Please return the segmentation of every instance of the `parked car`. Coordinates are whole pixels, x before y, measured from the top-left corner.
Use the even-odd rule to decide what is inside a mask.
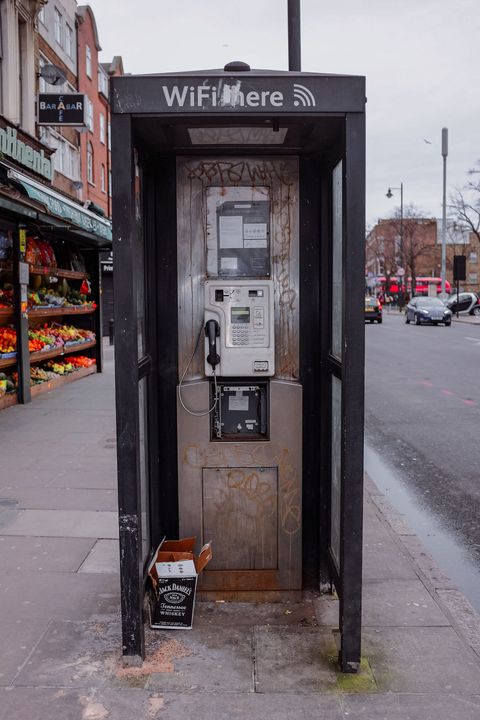
[[[405,315],[405,319],[407,324],[414,321],[418,325],[425,323],[431,323],[435,325],[439,323],[443,323],[447,326],[451,326],[452,312],[439,298],[424,296],[419,296],[411,299],[406,308]]]
[[[377,298],[373,297],[365,297],[365,321],[373,323],[376,319],[377,323],[382,323],[382,306],[380,302]]]
[[[451,310],[453,314],[456,314],[458,308],[458,313],[464,315],[471,315],[480,316],[480,298],[478,294],[474,292],[465,292],[450,296],[445,302],[446,306]]]

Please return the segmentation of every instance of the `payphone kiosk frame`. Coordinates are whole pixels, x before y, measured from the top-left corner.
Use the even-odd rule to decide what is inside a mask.
[[[303,389],[301,422],[303,585],[324,589],[333,585],[339,594],[340,666],[351,673],[359,668],[361,644],[364,335],[365,81],[363,77],[253,70],[242,64],[211,71],[111,78],[116,381],[120,548],[123,655],[133,661],[144,656],[144,614],[145,570],[151,552],[164,534],[173,538],[179,531],[177,435],[177,388],[183,365],[179,367],[179,347],[186,345],[173,308],[192,296],[200,309],[204,291],[195,273],[176,274],[179,253],[184,253],[189,229],[177,230],[177,208],[187,206],[189,187],[176,185],[180,158],[188,158],[183,171],[190,183],[214,177],[218,186],[234,186],[249,175],[251,187],[266,187],[272,178],[283,186],[273,201],[281,224],[274,253],[277,321],[275,364],[287,369]],[[298,283],[299,307],[298,322],[281,325],[295,297],[281,266],[293,234],[287,217],[282,214],[293,193],[280,162],[295,158],[298,166]],[[239,394],[232,407],[246,403],[241,383],[234,377],[229,385]],[[284,345],[290,336],[298,340],[298,366]],[[193,370],[203,379],[202,358],[196,353]],[[215,444],[228,455],[229,442]]]

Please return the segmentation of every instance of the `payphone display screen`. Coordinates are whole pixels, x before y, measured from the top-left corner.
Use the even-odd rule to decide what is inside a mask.
[[[250,307],[231,307],[231,320],[232,324],[239,323],[250,323]]]

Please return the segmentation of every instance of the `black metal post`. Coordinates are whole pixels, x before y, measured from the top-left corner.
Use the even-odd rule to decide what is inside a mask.
[[[343,470],[341,506],[341,563],[342,591],[340,597],[340,617],[341,647],[339,660],[343,672],[355,672],[359,669],[361,657],[362,558],[363,507],[363,435],[364,413],[364,317],[363,278],[358,269],[364,267],[365,189],[365,116],[361,114],[347,113],[346,120],[345,174],[349,181],[345,185],[344,287],[348,277],[348,303],[344,301],[344,353],[342,387]]]
[[[288,38],[289,60],[289,71],[301,71],[301,32],[300,9],[300,0],[288,0]]]
[[[132,664],[139,664],[144,656],[143,600],[144,596],[143,577],[141,511],[141,489],[139,467],[139,418],[138,385],[137,307],[136,280],[134,260],[135,237],[137,230],[134,195],[135,181],[133,140],[130,115],[112,114],[113,219],[114,270],[116,387],[118,484],[122,630],[124,660],[129,659]]]
[[[26,245],[26,227],[20,223],[14,236],[13,251],[14,281],[14,312],[17,341],[16,349],[17,355],[18,387],[18,402],[24,404],[31,402],[30,377],[30,364],[28,334],[27,293],[28,281],[28,265],[25,261]]]
[[[110,317],[109,322],[109,345],[112,346],[114,345],[114,319]]]
[[[91,274],[92,286],[97,306],[94,316],[94,329],[96,336],[96,343],[95,351],[97,368],[97,372],[103,372],[103,349],[102,326],[102,283],[101,285],[102,278],[100,258],[100,252],[95,248],[92,252],[91,265]]]

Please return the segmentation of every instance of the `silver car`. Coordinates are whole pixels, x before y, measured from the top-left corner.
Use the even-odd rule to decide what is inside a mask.
[[[412,298],[406,308],[405,315],[405,320],[408,325],[411,321],[419,325],[423,323],[430,323],[436,325],[439,323],[444,323],[446,327],[451,325],[452,313],[450,309],[446,308],[443,302],[437,298],[420,296]]]

